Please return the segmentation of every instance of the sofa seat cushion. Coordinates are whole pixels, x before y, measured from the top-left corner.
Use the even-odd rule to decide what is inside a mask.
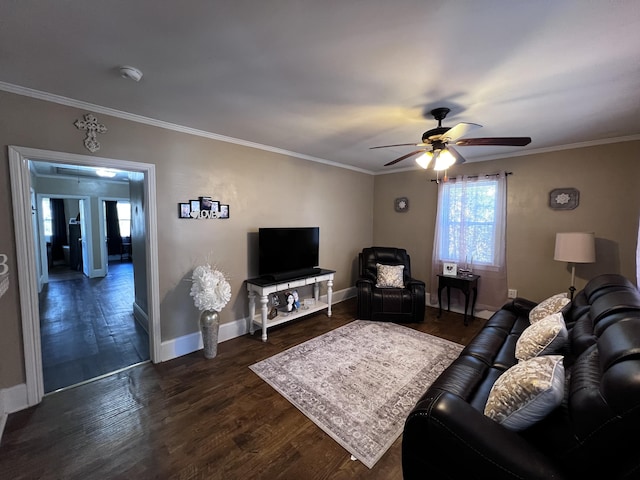
[[[458,396],[469,404],[482,413],[491,389],[496,380],[504,373],[504,369],[492,367],[477,358],[470,356],[462,355],[455,360],[433,383],[428,391],[432,393],[437,390],[445,391]]]

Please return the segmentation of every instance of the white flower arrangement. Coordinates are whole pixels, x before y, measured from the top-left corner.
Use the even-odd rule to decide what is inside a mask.
[[[192,285],[190,294],[194,299],[194,304],[200,311],[209,310],[213,310],[219,312],[224,308],[231,298],[231,288],[229,283],[222,272],[206,264],[195,268],[192,275]]]

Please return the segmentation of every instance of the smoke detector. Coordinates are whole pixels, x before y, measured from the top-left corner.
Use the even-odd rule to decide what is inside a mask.
[[[130,66],[122,66],[119,71],[122,78],[127,78],[139,82],[143,75],[143,73],[138,69],[134,67]]]

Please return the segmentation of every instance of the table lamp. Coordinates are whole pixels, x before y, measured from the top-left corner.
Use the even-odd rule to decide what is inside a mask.
[[[594,233],[571,232],[556,233],[554,260],[559,261],[569,262],[572,268],[571,275],[570,297],[572,301],[575,291],[575,263],[591,263],[595,262],[595,237]]]

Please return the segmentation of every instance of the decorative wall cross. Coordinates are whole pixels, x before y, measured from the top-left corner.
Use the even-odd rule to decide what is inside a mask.
[[[98,122],[98,120],[93,114],[84,114],[84,120],[77,119],[74,125],[79,129],[87,132],[84,142],[85,147],[91,152],[94,153],[100,149],[100,144],[97,140],[97,133],[105,133],[107,130],[106,126]]]

